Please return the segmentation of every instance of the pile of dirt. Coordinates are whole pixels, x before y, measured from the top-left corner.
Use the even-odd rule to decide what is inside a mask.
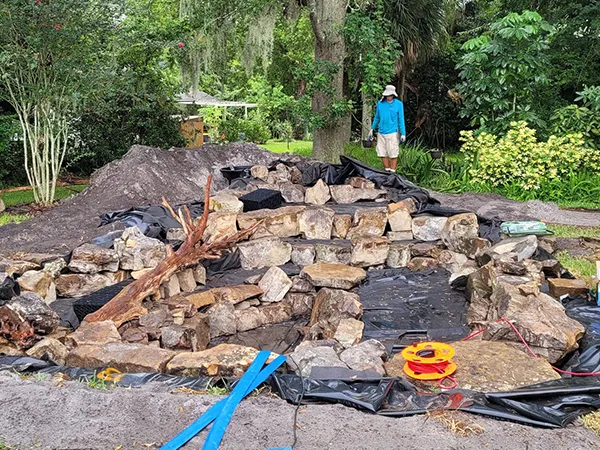
[[[123,158],[107,165],[95,173],[88,188],[80,194],[38,217],[21,224],[6,225],[0,228],[0,254],[7,255],[18,251],[59,253],[65,254],[85,242],[122,227],[119,223],[100,227],[99,216],[104,213],[146,204],[157,204],[163,196],[171,203],[179,203],[203,198],[205,185],[209,174],[214,176],[213,191],[226,188],[227,182],[220,173],[220,168],[239,165],[267,164],[280,156],[263,149],[254,144],[240,143],[225,145],[207,145],[199,149],[175,149],[165,150],[142,146],[133,146]]]

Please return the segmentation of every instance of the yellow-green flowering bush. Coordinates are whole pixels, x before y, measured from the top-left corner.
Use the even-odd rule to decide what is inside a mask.
[[[511,122],[509,131],[502,137],[484,132],[475,137],[472,131],[461,131],[462,150],[470,167],[469,172],[473,182],[498,186],[518,183],[524,190],[536,190],[545,180],[555,180],[568,175],[573,170],[577,170],[584,167],[597,170],[600,165],[600,153],[584,147],[583,135],[577,133],[559,137],[551,135],[546,142],[538,142],[534,130],[528,127],[527,122],[520,122]]]

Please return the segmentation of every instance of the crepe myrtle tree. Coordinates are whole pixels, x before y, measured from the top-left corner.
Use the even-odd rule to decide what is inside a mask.
[[[33,191],[36,202],[47,205],[53,202],[57,181],[67,153],[71,126],[86,101],[94,101],[94,92],[100,92],[99,86],[108,84],[110,77],[111,47],[112,37],[119,27],[120,6],[114,2],[95,0],[3,0],[0,5],[0,97],[10,103],[16,111],[21,126],[26,174]]]

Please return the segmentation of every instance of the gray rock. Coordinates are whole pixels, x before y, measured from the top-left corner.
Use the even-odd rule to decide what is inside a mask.
[[[316,184],[312,187],[306,189],[305,198],[305,203],[317,205],[324,205],[331,198],[330,194],[330,190],[326,183],[319,179]]]
[[[63,258],[59,258],[55,260],[45,263],[42,270],[50,274],[53,278],[57,278],[61,274],[62,270],[68,266],[66,262]]]
[[[291,261],[296,265],[303,267],[307,265],[313,264],[315,261],[315,246],[310,244],[293,244],[292,249],[291,257]]]
[[[334,337],[340,322],[344,319],[359,319],[362,315],[362,306],[358,295],[342,290],[330,289],[325,288],[319,291],[315,300],[308,331],[306,335],[309,339],[329,339]]]
[[[201,264],[200,264],[193,268],[193,270],[194,278],[197,284],[205,285],[206,283],[206,268]]]
[[[299,375],[310,378],[313,367],[334,367],[347,368],[346,364],[340,360],[334,348],[326,346],[315,346],[309,342],[302,342],[287,359],[288,363]]]
[[[301,213],[299,217],[299,230],[306,239],[330,239],[331,237],[335,213],[332,209],[321,207],[323,208],[308,208]]]
[[[349,242],[337,241],[333,241],[330,243],[319,243],[315,244],[316,257],[314,261],[328,263],[349,265],[352,257],[352,248]]]
[[[164,298],[168,298],[173,297],[177,295],[181,292],[181,289],[177,275],[173,275],[167,282],[163,283],[162,287],[164,290]]]
[[[468,258],[463,254],[448,250],[442,250],[438,258],[438,262],[439,266],[444,268],[450,272],[455,273],[460,272],[461,268],[468,262]]]
[[[279,266],[283,265],[290,261],[292,250],[291,244],[286,243],[275,237],[269,237],[249,241],[237,244],[240,252],[240,256],[241,264],[243,269],[256,269],[264,267]]]
[[[337,340],[344,348],[348,348],[358,343],[362,339],[364,327],[364,323],[359,320],[352,318],[341,319],[336,329],[333,339]]]
[[[193,269],[184,269],[184,270],[176,274],[179,284],[181,291],[189,293],[194,291],[196,288],[196,282]]]
[[[343,351],[340,355],[340,359],[351,369],[361,371],[373,371],[383,376],[385,375],[384,363],[384,359],[387,359],[387,353],[384,345],[378,341],[371,339],[351,347]]]
[[[282,196],[285,202],[290,203],[303,203],[305,198],[305,188],[299,184],[285,183],[281,183],[279,186]]]
[[[393,268],[398,268],[407,267],[410,261],[411,257],[411,248],[409,244],[398,243],[396,242],[392,242],[389,248],[388,257],[387,255],[386,264],[387,266]]]
[[[103,271],[116,272],[119,268],[119,257],[116,251],[112,249],[108,249],[92,244],[85,244],[75,249],[72,253],[70,262],[68,266],[72,272],[81,273],[98,273]]]
[[[267,302],[280,302],[291,288],[293,284],[283,270],[276,266],[270,268],[264,275],[258,284],[259,287],[263,290],[263,294],[260,301]]]
[[[446,217],[428,216],[420,216],[413,218],[412,227],[412,231],[415,239],[426,241],[436,241],[441,239],[442,232],[448,220]]]
[[[517,256],[517,261],[520,261],[531,258],[535,253],[538,247],[538,239],[534,234],[522,237],[505,239],[495,245],[477,256],[477,261],[480,265],[484,265],[493,259],[508,253],[515,253]]]
[[[126,229],[120,239],[116,239],[114,244],[115,250],[120,260],[120,268],[124,270],[141,270],[145,268],[154,268],[160,262],[166,258],[166,249],[164,244],[159,240],[146,237],[137,227],[132,227]]]
[[[412,240],[413,238],[412,230],[410,231],[390,231],[386,233],[386,237],[391,241],[405,241]]]
[[[219,302],[211,307],[208,311],[209,321],[210,319],[210,335],[211,339],[221,336],[235,334],[237,330],[235,310],[233,303],[227,302]]]
[[[172,320],[170,314],[166,310],[162,309],[158,309],[150,312],[144,315],[139,317],[139,324],[141,327],[154,328],[160,328],[164,326],[168,321]]]
[[[348,185],[335,185],[330,187],[331,196],[336,203],[341,204],[349,204],[364,200],[374,200],[385,194],[385,191],[379,189],[369,188],[359,188]]]
[[[314,292],[306,293],[295,293],[289,292],[286,296],[283,302],[290,305],[292,317],[300,317],[309,316],[312,311],[316,295]]]
[[[352,240],[352,248],[351,265],[361,267],[377,266],[385,263],[387,259],[390,246],[390,242],[387,238],[376,236],[361,236]]]
[[[290,290],[291,293],[303,293],[314,292],[315,290],[312,284],[308,281],[304,279],[299,276],[294,276],[291,278],[292,282],[292,286]]]
[[[237,331],[242,332],[254,329],[264,325],[267,323],[267,317],[263,313],[260,308],[250,307],[244,310],[236,310],[235,314]]]
[[[37,334],[50,334],[57,328],[60,322],[60,318],[57,313],[52,310],[44,301],[40,296],[34,293],[25,292],[6,303],[6,306],[31,324]]]

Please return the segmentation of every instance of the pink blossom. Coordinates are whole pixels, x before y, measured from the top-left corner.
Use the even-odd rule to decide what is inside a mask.
[[[185,44],[182,42],[180,42],[176,45],[180,48],[183,48]]]

